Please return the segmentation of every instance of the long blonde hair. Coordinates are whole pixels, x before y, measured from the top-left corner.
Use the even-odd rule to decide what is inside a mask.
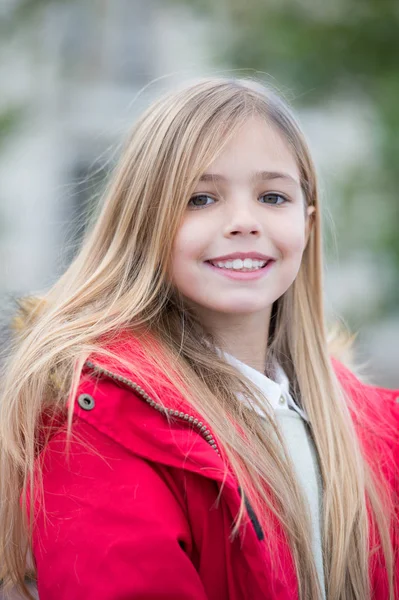
[[[162,368],[171,381],[179,381],[188,400],[211,426],[243,490],[259,515],[275,515],[287,536],[296,569],[301,600],[321,597],[312,551],[309,516],[290,459],[272,418],[262,425],[252,412],[243,410],[234,392],[241,388],[257,402],[252,388],[217,355],[211,338],[169,283],[168,272],[174,236],[199,177],[244,121],[254,114],[263,117],[285,136],[297,161],[305,202],[315,207],[314,223],[296,281],[274,305],[269,354],[285,367],[297,399],[306,410],[319,459],[323,489],[323,557],[328,600],[371,599],[369,574],[370,540],[368,502],[378,531],[393,600],[393,554],[390,538],[390,508],[387,488],[371,467],[357,437],[351,414],[354,410],[335,377],[327,345],[322,297],[321,222],[315,171],[304,136],[286,104],[271,91],[252,81],[210,78],[163,96],[138,119],[107,189],[97,218],[88,230],[80,250],[67,271],[31,311],[27,324],[13,347],[4,367],[0,408],[1,479],[0,484],[0,555],[4,563],[4,578],[18,582],[22,587],[30,539],[25,512],[18,501],[33,487],[34,465],[42,416],[66,410],[67,398],[75,393],[82,367],[90,352],[107,353],[101,341],[122,331],[150,333],[162,346],[165,356]],[[234,529],[238,533],[244,512],[244,498]],[[269,537],[271,555],[274,538]]]

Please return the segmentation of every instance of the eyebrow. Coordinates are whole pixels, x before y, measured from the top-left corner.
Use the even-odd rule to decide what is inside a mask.
[[[251,175],[251,181],[261,180],[266,181],[264,180],[284,179],[294,183],[300,185],[299,181],[287,173],[282,172],[268,171],[261,171],[255,172]],[[205,173],[200,177],[199,182],[221,181],[225,182],[229,179],[222,175],[214,173]]]

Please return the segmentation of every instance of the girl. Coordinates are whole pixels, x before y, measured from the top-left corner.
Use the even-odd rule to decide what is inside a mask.
[[[25,564],[32,550],[40,600],[141,600],[155,598],[209,600],[311,599],[346,600],[395,599],[396,571],[395,464],[398,411],[393,392],[366,387],[330,355],[327,345],[322,302],[320,210],[314,169],[305,140],[288,108],[271,92],[249,81],[209,79],[164,97],[148,109],[136,125],[111,182],[98,218],[69,269],[43,299],[23,304],[26,323],[5,369],[0,419],[1,459],[1,495],[0,544],[5,579],[24,587]]]

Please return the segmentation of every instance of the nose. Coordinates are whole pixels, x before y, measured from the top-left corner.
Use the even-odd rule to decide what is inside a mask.
[[[261,232],[261,226],[253,210],[241,204],[241,206],[230,212],[225,228],[225,237],[240,236],[259,236]]]

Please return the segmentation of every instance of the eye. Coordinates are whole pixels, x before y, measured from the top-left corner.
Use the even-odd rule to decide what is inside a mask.
[[[280,194],[276,193],[267,193],[260,197],[261,202],[267,204],[276,205],[280,205],[285,203],[289,200],[284,196]]]
[[[205,194],[199,194],[195,196],[194,196],[189,200],[188,204],[190,207],[197,208],[201,208],[209,205],[214,203],[215,201],[214,199],[209,196]]]

